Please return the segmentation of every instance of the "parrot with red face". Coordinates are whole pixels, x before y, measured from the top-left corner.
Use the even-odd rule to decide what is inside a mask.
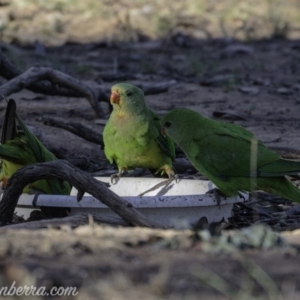
[[[125,172],[135,168],[147,168],[153,173],[159,173],[162,175],[166,175],[170,178],[175,178],[176,176],[172,165],[172,161],[175,157],[175,147],[173,141],[169,138],[163,136],[160,130],[160,117],[146,106],[143,90],[133,85],[126,83],[119,83],[112,86],[111,91],[110,101],[113,107],[112,112],[103,131],[104,151],[106,157],[111,164],[116,164],[118,168],[118,173],[113,175],[111,179],[119,177]]]

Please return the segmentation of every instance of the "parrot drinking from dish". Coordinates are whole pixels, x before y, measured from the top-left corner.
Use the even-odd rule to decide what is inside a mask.
[[[119,83],[112,86],[111,91],[110,101],[113,107],[112,112],[103,131],[104,149],[105,156],[111,164],[116,164],[118,168],[118,173],[111,176],[111,181],[120,176],[127,171],[136,168],[147,168],[153,173],[164,174],[171,178],[177,178],[172,165],[172,161],[175,157],[175,146],[173,142],[170,138],[163,136],[160,130],[160,117],[146,106],[143,90],[133,85],[126,83]]]
[[[2,161],[0,176],[0,181],[2,182],[2,186],[5,188],[10,177],[19,169],[24,166],[40,162],[49,162],[57,159],[54,154],[49,151],[27,127],[19,117],[16,112],[16,102],[11,98],[8,102],[2,128],[1,138],[0,153],[1,163]],[[71,188],[68,182],[54,179],[49,180],[41,179],[26,186],[23,191],[25,193],[36,193],[36,192],[48,194],[61,194],[70,195]],[[17,127],[17,123],[21,129],[20,131]]]
[[[293,201],[300,202],[300,190],[286,178],[286,175],[295,175],[300,173],[300,162],[281,158],[281,156],[268,148],[249,131],[238,125],[218,121],[207,118],[192,110],[186,109],[174,109],[161,118],[162,130],[166,136],[172,138],[183,151],[194,166],[199,171],[214,183],[217,187],[222,195],[227,196],[236,196],[238,192],[260,190],[278,195],[282,197]]]

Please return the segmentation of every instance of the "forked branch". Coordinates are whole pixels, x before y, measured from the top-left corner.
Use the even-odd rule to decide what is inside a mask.
[[[85,191],[101,201],[110,208],[127,222],[134,226],[153,227],[160,227],[160,226],[149,220],[131,205],[133,204],[126,201],[108,189],[105,184],[95,179],[90,175],[80,170],[66,161],[62,160],[57,160],[52,162],[40,163],[27,166],[20,169],[10,178],[9,183],[4,192],[2,200],[0,203],[0,225],[5,225],[11,222],[18,199],[22,192],[25,186],[40,179],[59,179],[68,181],[72,185],[77,188],[82,197]]]

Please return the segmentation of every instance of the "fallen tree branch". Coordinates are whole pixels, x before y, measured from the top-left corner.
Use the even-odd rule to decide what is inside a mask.
[[[85,192],[87,192],[109,207],[131,225],[135,226],[152,227],[161,227],[149,220],[137,210],[129,203],[108,189],[105,184],[95,179],[90,175],[73,166],[69,162],[62,160],[57,160],[55,161],[35,164],[24,167],[18,170],[10,179],[7,187],[4,192],[2,200],[0,203],[0,225],[5,225],[11,222],[16,205],[24,187],[30,183],[34,182],[41,179],[58,179],[65,180],[78,189],[80,197],[79,201]]]
[[[28,88],[34,83],[40,81],[47,80],[53,83],[75,91],[80,95],[86,97],[90,103],[97,116],[99,117],[103,116],[102,112],[99,105],[99,101],[107,101],[107,97],[100,88],[96,87],[91,87],[72,77],[59,71],[46,67],[31,67],[26,71],[18,76],[10,80],[4,84],[0,88],[0,94],[6,97],[13,93],[17,92],[23,89]]]
[[[106,224],[118,226],[129,226],[129,224],[122,219],[118,217],[101,216],[95,213],[93,214],[83,214],[70,216],[62,218],[45,219],[43,220],[26,222],[22,223],[8,225],[0,229],[0,232],[5,231],[9,229],[30,229],[34,230],[52,227],[53,228],[61,228],[61,226],[68,225],[72,228],[75,228],[84,225],[89,224],[90,220],[89,215],[93,218],[93,222],[99,224]]]
[[[27,88],[30,90],[34,92],[40,93],[48,95],[58,96],[73,97],[82,97],[82,95],[75,91],[59,87],[59,86],[51,84],[50,82],[37,82],[32,84]],[[23,72],[12,64],[9,61],[4,55],[0,47],[0,76],[8,80],[10,80],[22,74]],[[99,98],[99,101],[108,101],[108,99],[105,93],[103,93],[101,98]],[[5,95],[8,96],[10,95]]]
[[[101,146],[103,149],[104,147],[103,137],[102,134],[88,127],[87,127],[80,123],[75,122],[67,121],[61,118],[53,117],[49,117],[47,116],[42,118],[43,123],[46,125],[50,126],[64,129],[86,140]]]

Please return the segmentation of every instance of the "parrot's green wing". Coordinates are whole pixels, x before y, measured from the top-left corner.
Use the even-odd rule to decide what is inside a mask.
[[[112,135],[114,131],[113,132],[112,125],[110,119],[106,122],[106,124],[103,130],[103,140],[105,144],[104,151],[106,157],[110,163],[111,164],[116,163],[115,158],[114,152],[111,146],[111,145],[112,144],[107,142]]]
[[[200,138],[194,138],[192,148],[195,166],[202,164],[204,168],[217,177],[226,179],[226,177],[247,177],[251,176],[250,163],[253,159],[257,161],[257,176],[266,176],[267,172],[273,173],[273,176],[279,176],[274,168],[274,171],[267,167],[267,166],[281,159],[279,155],[266,147],[249,132],[245,135],[241,132],[235,133],[224,133],[223,130],[220,130]],[[253,146],[254,151],[251,157],[251,143],[254,143]]]
[[[27,141],[30,147],[36,158],[37,162],[45,162],[55,160],[56,158],[53,153],[52,153],[44,146],[42,144],[33,133],[30,132],[27,127],[20,118],[17,114],[15,115],[19,125],[23,131],[23,132],[27,139]]]
[[[175,158],[175,145],[171,138],[162,135],[161,128],[160,116],[155,113],[151,110],[149,108],[151,118],[153,119],[154,126],[151,126],[150,131],[151,129],[151,134],[153,135],[160,146],[168,156],[172,158],[173,161]]]
[[[36,137],[36,136],[29,131],[27,127],[16,113],[16,118],[20,127],[21,127],[27,139],[29,145],[36,158],[37,162],[47,162],[52,161],[57,159],[54,154],[49,151]],[[63,189],[64,190],[70,190],[70,187],[68,183],[64,181],[60,180],[52,179],[50,179],[46,181],[48,182],[53,194],[61,194]]]
[[[0,156],[2,160],[6,160],[13,163],[21,165],[33,164],[33,163],[37,162],[31,151],[28,149],[25,143],[24,139],[20,138],[21,137],[17,137],[13,140],[8,140],[5,144],[1,145],[0,146]]]

